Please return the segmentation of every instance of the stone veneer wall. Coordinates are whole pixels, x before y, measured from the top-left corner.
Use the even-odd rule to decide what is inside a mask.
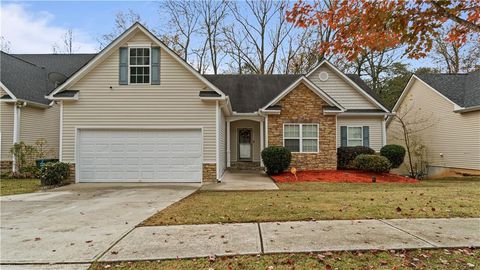
[[[329,106],[327,103],[305,85],[301,83],[281,100],[277,104],[282,107],[280,115],[268,115],[268,146],[283,146],[283,123],[315,123],[319,124],[319,153],[292,153],[292,159],[291,166],[295,167],[300,170],[323,170],[330,169],[335,170],[337,165],[336,144],[336,115],[323,115],[323,106]]]
[[[70,173],[69,177],[66,182],[69,183],[75,183],[75,165],[74,163],[70,163],[69,165],[69,169]]]
[[[203,182],[213,182],[217,180],[216,177],[216,164],[214,163],[203,163],[203,170],[202,174]]]

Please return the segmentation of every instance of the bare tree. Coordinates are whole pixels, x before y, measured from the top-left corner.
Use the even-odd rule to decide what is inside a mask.
[[[168,23],[171,28],[169,35],[172,36],[178,37],[177,43],[181,50],[180,56],[186,61],[188,61],[189,56],[192,52],[190,47],[195,33],[199,31],[199,13],[196,5],[187,1],[166,0],[160,3],[160,13],[168,18]]]
[[[235,2],[228,2],[229,13],[233,16],[234,22],[228,27],[224,28],[225,37],[231,48],[227,51],[239,53],[231,56],[241,58],[241,66],[246,68],[250,73],[261,74],[270,74],[276,71],[277,67],[280,50],[280,46],[284,43],[293,27],[293,25],[286,22],[285,12],[286,10],[286,1],[267,0],[257,1],[250,0],[242,3],[242,8]]]
[[[139,22],[146,26],[146,23],[142,20],[140,15],[133,10],[129,9],[128,12],[119,11],[115,16],[115,25],[113,29],[109,33],[103,34],[97,39],[99,43],[100,49],[102,49],[109,44],[116,38],[125,31],[136,22]]]
[[[205,41],[208,45],[208,50],[213,73],[217,75],[221,61],[225,55],[220,55],[221,47],[222,33],[223,35],[222,29],[224,21],[227,15],[227,1],[225,0],[220,1],[210,0],[203,0],[197,3],[197,7],[200,12],[202,19],[201,23],[200,34],[204,36]]]
[[[11,52],[11,42],[7,40],[4,36],[0,36],[0,50],[4,52],[9,53]]]
[[[74,42],[75,44],[74,32],[73,34],[73,29],[69,28],[65,32],[62,36],[62,40],[60,44],[56,43],[55,42],[52,46],[53,53],[59,53],[72,54],[79,50],[80,48],[79,46],[75,47]]]
[[[391,125],[398,125],[399,129],[396,129],[396,134],[392,134],[395,140],[403,141],[407,153],[409,176],[415,178],[422,178],[426,175],[427,160],[426,153],[427,149],[423,142],[422,132],[432,127],[435,123],[434,115],[426,115],[419,109],[415,108],[414,104],[407,97],[403,106],[397,111],[393,117]]]
[[[458,42],[452,42],[447,39],[448,30],[444,30],[434,41],[434,48],[430,56],[442,71],[450,73],[469,72],[474,71],[480,68],[480,44],[477,42],[467,42],[462,44]]]

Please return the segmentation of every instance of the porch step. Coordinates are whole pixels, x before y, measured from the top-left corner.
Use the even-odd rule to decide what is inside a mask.
[[[260,163],[261,162],[232,162],[230,168],[236,170],[261,170]]]

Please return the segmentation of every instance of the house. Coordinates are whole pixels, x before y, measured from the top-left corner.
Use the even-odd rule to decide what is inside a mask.
[[[413,125],[426,119],[423,124],[423,128],[418,129],[412,128],[414,134],[421,143],[426,146],[426,159],[428,163],[428,173],[430,177],[436,177],[457,174],[473,174],[480,175],[480,71],[467,74],[417,74],[412,76],[394,107],[393,112],[405,118],[405,120]],[[399,122],[392,118],[388,120],[387,132],[389,144],[403,144],[404,140],[398,136],[401,131]],[[406,170],[405,164],[401,170]]]
[[[306,75],[201,75],[140,24],[136,23],[50,93],[47,98],[58,103],[60,108],[59,157],[62,161],[70,163],[76,182],[190,182],[213,181],[220,179],[227,168],[246,165],[261,166],[260,151],[270,145],[284,145],[293,152],[292,166],[302,169],[336,169],[336,148],[342,145],[367,145],[378,151],[386,142],[385,116],[390,113],[358,76],[344,74],[328,61],[324,61]]]
[[[33,54],[27,55],[0,53],[0,154],[1,159],[0,170],[12,170],[14,160],[10,151],[14,143],[22,141],[28,144],[35,144],[38,139],[44,139],[48,142],[44,146],[48,153],[50,158],[58,158],[60,114],[60,107],[44,96],[55,88],[55,81],[49,80],[57,77],[70,76],[93,57],[93,55],[39,55]]]

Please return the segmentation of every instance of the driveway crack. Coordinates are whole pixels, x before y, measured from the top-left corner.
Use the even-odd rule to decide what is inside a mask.
[[[385,220],[378,219],[380,220],[377,221],[379,221],[398,230],[403,232],[420,240],[432,246],[433,247],[437,248],[439,247],[435,244],[414,234],[406,230],[401,228],[401,227],[396,226],[390,223]]]
[[[264,254],[264,247],[262,233],[260,223],[257,223],[259,235],[260,243],[261,250],[261,254]]]

